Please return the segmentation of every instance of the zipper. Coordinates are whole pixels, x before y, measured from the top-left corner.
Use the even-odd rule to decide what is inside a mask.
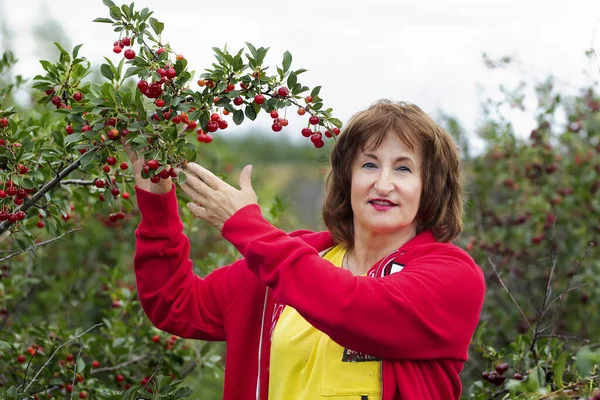
[[[261,321],[261,325],[259,342],[258,355],[258,368],[256,388],[256,400],[260,400],[260,390],[261,372],[262,350],[263,344],[264,326],[266,311],[268,292],[269,288],[267,287],[266,289]]]
[[[399,249],[395,250],[384,258],[382,260],[375,271],[376,275],[380,275],[380,271],[382,264],[387,263],[389,257],[398,252],[399,252]]]

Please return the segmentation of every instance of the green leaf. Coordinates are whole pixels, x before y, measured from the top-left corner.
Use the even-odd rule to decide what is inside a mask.
[[[149,20],[150,25],[154,31],[157,35],[160,35],[164,28],[164,24],[160,22],[156,19],[154,17],[150,17]]]
[[[110,7],[110,16],[116,20],[118,20],[122,18],[122,14],[120,9],[119,7],[115,5]]]
[[[182,173],[180,173],[177,178],[178,179],[178,183],[181,185],[181,184],[185,183],[186,179],[186,175]]]
[[[251,120],[254,121],[256,118],[257,114],[253,107],[254,106],[249,105],[247,106],[246,106],[244,111],[246,116],[247,117]]]
[[[562,352],[557,361],[553,365],[553,376],[555,385],[560,389],[563,388],[563,377],[566,365],[567,360],[569,356],[569,352]]]
[[[114,7],[115,5],[115,3],[110,0],[103,0],[103,4],[108,7]]]
[[[81,373],[85,370],[86,366],[85,362],[84,361],[80,356],[77,360],[77,368],[76,366],[77,372]]]
[[[11,347],[10,343],[4,341],[0,341],[0,348],[12,348],[12,345]]]
[[[289,51],[285,51],[283,59],[283,65],[282,63],[284,73],[288,71],[291,65],[292,60],[292,56],[290,52]]]
[[[255,60],[258,58],[258,54],[256,49],[251,43],[247,42],[245,42],[247,46],[251,52],[252,55]]]
[[[316,97],[320,93],[321,87],[322,86],[316,86],[311,92],[311,97]]]
[[[93,151],[87,151],[80,159],[80,163],[82,167],[84,167],[91,163],[94,160],[95,156],[95,152]]]
[[[92,22],[105,23],[113,23],[115,22],[111,19],[107,18],[97,18],[92,21]]]
[[[292,88],[296,85],[297,81],[297,77],[295,73],[293,72],[291,72],[288,78],[287,83],[288,88]]]
[[[108,64],[102,64],[101,67],[101,74],[107,79],[112,81],[114,79],[114,75],[111,68]]]
[[[343,124],[342,123],[339,119],[335,118],[329,118],[328,121],[332,124],[338,128],[341,128]]]
[[[244,118],[244,112],[241,110],[236,110],[233,115],[233,120],[236,125],[240,125],[243,122]]]

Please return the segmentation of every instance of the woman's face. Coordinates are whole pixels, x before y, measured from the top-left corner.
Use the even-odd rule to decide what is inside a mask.
[[[415,218],[418,211],[422,186],[421,175],[421,159],[420,154],[415,154],[393,133],[389,133],[379,147],[373,150],[359,151],[352,166],[351,199],[351,204],[354,216],[354,222],[355,234],[398,234],[402,231],[416,233],[416,223]]]

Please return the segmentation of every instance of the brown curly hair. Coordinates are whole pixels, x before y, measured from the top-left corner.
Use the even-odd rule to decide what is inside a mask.
[[[417,106],[406,102],[392,102],[388,100],[379,100],[367,109],[354,115],[340,134],[331,151],[330,161],[331,167],[326,180],[326,192],[322,215],[325,226],[330,231],[335,242],[343,244],[351,251],[354,246],[354,237],[353,214],[350,197],[351,189],[351,170],[353,162],[359,150],[363,151],[377,148],[384,140],[388,133],[394,133],[413,153],[420,150],[422,162],[421,170],[422,188],[419,207],[416,218],[418,232],[428,229],[432,230],[436,239],[441,242],[449,242],[456,238],[462,230],[463,201],[462,197],[461,166],[458,149],[449,133]]]

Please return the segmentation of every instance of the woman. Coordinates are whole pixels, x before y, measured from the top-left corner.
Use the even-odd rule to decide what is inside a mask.
[[[250,180],[251,166],[241,171],[239,191],[193,162],[177,172],[186,174],[187,180],[180,188],[193,200],[187,205],[194,215],[211,223],[239,250],[243,258],[202,278],[193,274],[189,253],[189,240],[183,233],[174,188],[169,181],[151,185],[139,175],[143,162],[130,153],[137,170],[136,191],[142,220],[136,232],[137,246],[134,263],[140,300],[145,311],[157,328],[186,338],[227,341],[224,399],[380,399],[387,400],[458,399],[462,390],[459,375],[466,360],[469,342],[478,322],[485,290],[482,272],[466,252],[450,243],[462,230],[462,207],[459,157],[450,135],[413,104],[381,101],[352,117],[333,147],[323,217],[328,232],[297,231],[287,234],[263,219]]]

